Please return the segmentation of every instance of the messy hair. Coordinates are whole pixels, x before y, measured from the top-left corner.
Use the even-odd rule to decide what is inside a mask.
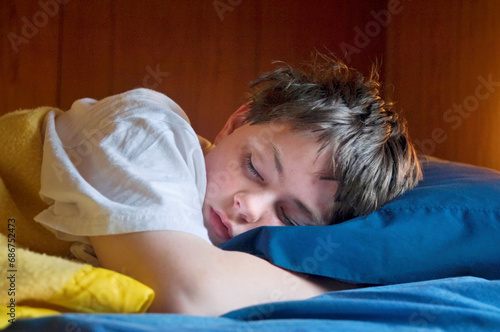
[[[393,104],[384,101],[380,95],[381,86],[376,66],[373,67],[369,76],[365,77],[358,71],[349,67],[336,57],[316,53],[311,62],[300,68],[284,65],[274,71],[262,75],[250,83],[249,111],[246,119],[247,123],[256,124],[274,121],[283,121],[289,124],[293,129],[313,134],[320,146],[318,153],[326,151],[331,154],[330,163],[327,167],[332,170],[331,177],[339,183],[334,198],[336,203],[328,224],[338,223],[354,217],[370,213],[417,184],[421,177],[421,170],[415,149],[410,140],[406,122],[393,108]]]

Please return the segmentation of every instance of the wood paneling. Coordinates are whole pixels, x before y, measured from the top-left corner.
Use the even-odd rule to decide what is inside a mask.
[[[421,151],[446,159],[461,161],[494,168],[500,170],[500,98],[500,2],[484,0],[464,0],[456,1],[439,0],[431,2],[419,1],[403,1],[404,10],[395,17],[388,30],[386,58],[391,59],[386,64],[388,81],[394,86],[393,98],[397,101],[398,107],[403,109],[408,119],[412,135],[418,144]]]
[[[0,55],[1,70],[0,77],[0,114],[17,109],[56,105],[58,100],[59,65],[60,29],[62,18],[59,5],[50,7],[41,7],[37,2],[15,1],[1,1],[0,6],[0,34],[1,38]]]
[[[100,98],[137,87],[149,87],[169,95],[183,107],[190,117],[196,132],[212,139],[227,117],[244,101],[247,83],[261,73],[274,68],[272,61],[279,60],[294,64],[307,59],[314,49],[343,54],[350,65],[367,72],[372,62],[378,61],[384,64],[382,75],[387,79],[388,93],[408,118],[411,132],[420,150],[440,157],[500,169],[500,136],[497,132],[500,125],[500,2],[484,0],[434,1],[387,0],[325,1],[280,0],[270,1],[215,0],[175,1],[151,0],[144,2],[121,0],[58,1],[54,0],[24,1],[0,1],[0,33],[3,37],[1,47],[0,101],[1,113],[23,108],[51,105],[67,109],[75,99],[86,97]]]
[[[47,25],[26,45],[21,45],[18,54],[12,51],[7,39],[3,39],[1,59],[3,72],[0,78],[2,108],[4,112],[19,108],[52,105],[67,109],[75,99],[86,97],[98,98],[137,87],[149,87],[169,95],[183,107],[190,117],[194,128],[202,135],[213,138],[228,116],[244,101],[247,83],[260,73],[274,68],[272,61],[279,60],[294,64],[308,59],[314,49],[342,53],[346,49],[340,45],[356,45],[356,29],[364,30],[367,23],[374,20],[371,11],[385,9],[385,0],[327,1],[308,2],[300,0],[253,1],[223,0],[170,1],[152,0],[141,2],[129,0],[61,1],[58,12],[51,16]],[[22,16],[30,18],[37,12],[46,12],[40,4],[57,5],[57,0],[23,1],[0,1],[0,13],[9,20],[0,20],[0,33],[5,37],[10,30],[19,32],[23,28]],[[366,72],[373,60],[382,58],[385,45],[385,29],[381,29],[349,56],[350,64]]]
[[[60,72],[61,77],[59,89],[61,94],[57,104],[64,109],[68,109],[75,100],[84,97],[99,99],[111,95],[113,91],[112,81],[113,77],[113,26],[112,3],[108,1],[89,1],[89,5],[80,1],[70,1],[64,6],[62,32]]]
[[[271,69],[273,59],[294,63],[307,59],[314,49],[340,51],[338,46],[344,38],[354,38],[352,23],[363,26],[366,20],[371,18],[367,1],[356,1],[360,8],[356,15],[350,15],[347,6],[340,1],[324,2],[312,6],[302,1],[230,1],[198,1],[196,5],[178,1],[150,1],[148,6],[139,6],[134,1],[116,1],[113,18],[115,26],[113,64],[113,91],[117,92],[140,86],[150,86],[168,95],[178,102],[188,113],[195,129],[202,135],[213,138],[228,116],[244,102],[247,83],[260,73]],[[363,51],[351,57],[353,63],[368,69],[370,60],[383,54],[386,37],[382,34]],[[379,8],[385,8],[385,1],[377,1],[371,5],[379,4]],[[225,3],[225,7],[215,8],[214,3]]]

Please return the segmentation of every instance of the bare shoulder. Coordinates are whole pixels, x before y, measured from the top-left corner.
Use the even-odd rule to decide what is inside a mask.
[[[273,265],[264,260],[245,253],[233,251],[224,251],[193,235],[187,233],[170,231],[161,231],[92,237],[91,240],[102,266],[130,276],[154,289],[156,296],[150,311],[159,312],[173,312],[214,316],[246,306],[267,302],[306,299],[329,291],[350,288],[352,286],[324,278],[313,278],[291,272]]]

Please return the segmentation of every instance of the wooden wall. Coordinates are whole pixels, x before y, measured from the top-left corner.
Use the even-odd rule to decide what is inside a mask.
[[[51,105],[67,109],[74,100],[83,97],[99,98],[137,87],[148,87],[167,94],[181,105],[190,117],[194,128],[202,135],[212,139],[230,114],[244,102],[247,84],[260,73],[274,68],[271,61],[280,60],[294,64],[308,59],[313,50],[341,52],[344,44],[352,44],[356,34],[355,27],[362,27],[372,19],[370,12],[373,8],[382,11],[385,7],[385,0],[328,1],[276,0],[193,0],[150,0],[141,2],[132,0],[70,0],[4,1],[0,2],[1,20],[0,24],[2,73],[0,80],[0,108],[5,112],[20,108]],[[385,48],[385,29],[381,29],[369,42],[349,57],[351,64],[367,72],[372,60],[382,56]]]
[[[440,157],[500,169],[500,136],[496,128],[500,128],[500,85],[500,7],[500,2],[492,0],[422,1],[400,0],[309,1],[299,0],[150,0],[141,2],[130,0],[50,0],[30,1],[4,0],[0,3],[0,34],[2,38],[0,50],[0,113],[44,105],[56,106],[67,109],[76,98],[87,97],[99,98],[136,87],[149,87],[169,95],[181,105],[188,114],[196,131],[208,138],[213,138],[226,119],[244,100],[247,83],[258,74],[273,68],[272,60],[280,60],[295,64],[309,57],[314,48],[346,55],[349,64],[366,73],[372,61],[380,60],[388,92],[408,118],[412,134],[420,150]]]
[[[492,0],[460,0],[412,1],[408,0],[403,2],[404,9],[393,20],[387,31],[386,78],[394,86],[393,97],[408,119],[412,135],[421,151],[446,159],[482,165],[500,170],[500,1]]]

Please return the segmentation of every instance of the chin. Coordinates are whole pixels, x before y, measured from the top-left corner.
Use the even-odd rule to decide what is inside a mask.
[[[224,243],[223,241],[216,236],[206,220],[204,221],[204,225],[208,232],[208,236],[210,241],[214,246],[219,247]]]
[[[222,246],[225,242],[222,241],[214,235],[210,234],[210,231],[209,234],[209,238],[211,242],[214,246],[218,247]]]

